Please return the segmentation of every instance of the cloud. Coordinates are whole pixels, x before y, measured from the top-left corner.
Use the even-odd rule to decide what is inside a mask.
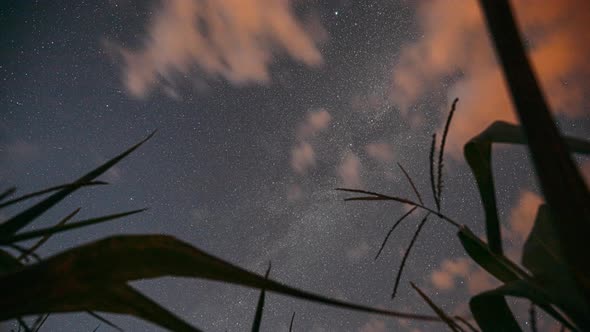
[[[22,140],[16,140],[14,141],[0,144],[0,156],[5,155],[3,156],[7,157],[11,159],[28,160],[32,160],[37,158],[40,154],[40,148],[35,144]]]
[[[352,263],[356,263],[360,261],[364,258],[368,256],[370,249],[370,247],[367,242],[363,240],[354,247],[350,248],[346,253],[346,258]]]
[[[325,34],[316,33],[323,30],[316,20],[312,21],[308,31],[293,12],[289,1],[263,0],[168,0],[162,2],[149,25],[145,41],[140,48],[134,50],[107,43],[108,48],[121,55],[124,61],[123,78],[126,87],[130,94],[136,97],[146,97],[162,80],[171,85],[175,75],[181,74],[188,75],[196,67],[205,75],[224,78],[235,84],[264,83],[270,81],[269,66],[277,52],[286,53],[295,60],[310,66],[316,66],[322,63],[322,57],[316,45],[320,40],[313,37],[312,33],[325,39]]]
[[[375,143],[370,143],[365,146],[365,150],[368,155],[372,158],[378,161],[386,163],[390,163],[394,160],[394,156],[392,147],[389,143],[385,143],[373,142]]]
[[[525,190],[522,190],[519,195],[519,199],[515,206],[511,210],[509,219],[510,231],[510,237],[515,240],[524,242],[532,229],[539,206],[543,203],[543,199],[537,194],[533,192]]]
[[[314,151],[312,147],[309,143],[305,142],[301,142],[293,148],[291,154],[291,167],[296,173],[303,174],[307,171],[307,169],[315,165],[315,155]]]
[[[361,164],[360,160],[353,152],[349,151],[345,153],[345,154],[341,162],[337,168],[337,173],[343,186],[350,188],[361,188],[361,178],[360,176]]]
[[[457,97],[461,99],[449,138],[449,152],[457,156],[465,142],[495,120],[515,121],[514,113],[482,19],[482,15],[476,1],[465,0],[450,7],[445,0],[420,2],[417,12],[418,25],[423,35],[415,41],[404,45],[392,73],[391,99],[406,115],[411,116],[410,108],[433,90],[446,91],[449,101]],[[586,33],[590,19],[590,2],[582,0],[547,1],[519,0],[513,2],[518,19],[525,32],[530,55],[550,104],[555,111],[571,118],[587,114],[582,104],[590,81],[590,35]],[[447,105],[440,110],[448,111]]]
[[[469,260],[465,258],[459,258],[457,259],[446,259],[441,263],[441,267],[431,273],[431,281],[434,286],[439,290],[449,290],[455,288],[455,279],[461,277],[466,277],[469,273],[471,268]]]
[[[324,109],[318,109],[320,110],[309,112],[307,114],[306,119],[299,127],[297,135],[298,139],[302,140],[311,138],[316,135],[321,131],[327,129],[330,123],[332,118],[328,111]]]
[[[308,112],[305,119],[298,127],[296,134],[296,143],[291,150],[291,168],[297,173],[302,175],[305,174],[308,169],[314,166],[316,161],[315,157],[315,153],[313,148],[309,141],[319,134],[323,130],[327,129],[331,121],[331,116],[327,110],[323,109],[318,109],[320,110]]]
[[[470,294],[477,294],[483,291],[491,289],[499,284],[494,278],[468,258],[458,258],[454,259],[444,259],[439,268],[433,271],[430,276],[432,285],[438,290],[443,291],[449,291],[455,289],[457,280],[461,280],[464,281]]]
[[[376,319],[372,318],[359,329],[359,332],[385,332],[386,330],[386,325],[384,321],[379,319]]]

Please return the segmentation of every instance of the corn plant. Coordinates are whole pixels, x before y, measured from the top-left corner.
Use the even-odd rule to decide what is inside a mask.
[[[437,165],[434,158],[436,138],[434,134],[430,155],[430,170],[431,188],[436,207],[426,207],[410,176],[400,167],[416,194],[418,201],[361,190],[339,189],[365,195],[346,200],[375,200],[394,201],[414,207],[396,222],[384,240],[383,246],[399,222],[418,209],[425,211],[425,217],[419,225],[402,260],[394,287],[394,296],[408,255],[427,218],[434,215],[457,229],[458,238],[468,255],[479,265],[502,283],[500,287],[474,296],[469,302],[472,313],[481,331],[521,331],[504,297],[508,296],[528,299],[531,303],[530,312],[533,332],[536,328],[534,316],[538,306],[568,329],[576,331],[590,331],[590,268],[586,255],[590,250],[590,193],[571,157],[571,153],[590,154],[590,142],[570,137],[562,137],[556,126],[526,55],[508,0],[480,0],[482,7],[522,128],[503,122],[496,122],[468,142],[464,148],[464,156],[475,178],[484,210],[487,242],[482,241],[467,227],[441,213],[442,176],[444,145],[457,100],[453,104],[444,130]],[[498,217],[491,161],[493,143],[522,144],[529,148],[540,185],[546,201],[538,210],[533,228],[524,245],[521,264],[514,263],[503,254],[500,222]],[[411,284],[452,331],[463,331],[461,323],[471,330],[476,329],[448,316],[420,290]]]

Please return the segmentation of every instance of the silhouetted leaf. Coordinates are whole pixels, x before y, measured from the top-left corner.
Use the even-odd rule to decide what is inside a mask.
[[[88,219],[67,224],[58,225],[33,231],[17,234],[7,239],[0,239],[0,244],[5,244],[23,241],[43,236],[47,236],[58,233],[101,223],[113,220],[118,219],[145,211],[146,209],[139,209],[126,212],[109,215],[95,218]]]
[[[50,233],[48,234],[47,234],[25,252],[21,253],[21,255],[16,259],[20,260],[25,259],[32,254],[41,246],[47,241],[48,241],[52,234]],[[55,226],[61,226],[65,224],[72,218],[80,211],[80,208],[78,208],[58,222],[59,223]]]
[[[522,264],[531,272],[536,283],[540,285],[550,298],[550,301],[572,316],[572,319],[582,326],[590,327],[590,311],[580,293],[562,254],[562,250],[548,206],[544,204],[539,207],[533,228],[523,248]]]
[[[458,233],[459,238],[463,247],[471,258],[480,266],[499,280],[505,283],[519,279],[521,277],[526,277],[528,274],[515,264],[503,256],[495,254],[491,250],[488,245],[471,232],[467,227],[463,226]]]
[[[169,316],[144,302],[138,307],[133,306],[135,299],[141,295],[129,289],[126,282],[134,280],[155,278],[165,276],[191,277],[225,282],[275,292],[293,297],[338,307],[401,318],[435,321],[439,321],[438,317],[378,309],[328,298],[287,286],[247,271],[206,253],[187,244],[168,236],[155,235],[143,236],[117,236],[80,246],[18,270],[0,275],[0,320],[10,319],[18,316],[54,312],[66,312],[91,310],[96,311],[131,314],[169,328],[162,320]],[[183,331],[178,322],[172,320],[178,331]],[[156,312],[158,316],[151,316],[151,312]],[[129,297],[124,302],[121,297]],[[39,299],[32,302],[28,299]],[[188,332],[188,325],[184,326]]]
[[[14,257],[9,253],[3,250],[0,250],[0,274],[8,272],[18,268],[22,266],[22,265],[16,257]]]
[[[260,329],[262,316],[264,307],[265,297],[265,288],[262,288],[259,298],[256,310],[255,317],[252,327],[252,331],[254,332],[258,332]],[[267,270],[265,274],[265,279],[268,279],[269,274],[271,269],[271,265],[270,262]]]
[[[289,328],[289,332],[292,332],[293,330],[294,319],[295,317],[295,312],[293,312],[290,322]]]
[[[505,301],[504,297],[507,296],[519,297],[529,299],[557,320],[572,330],[576,330],[564,317],[551,306],[550,300],[546,292],[535,284],[525,280],[516,280],[505,284],[496,289],[482,293],[472,298],[470,302],[470,307],[475,319],[483,332],[490,331],[513,331],[514,325],[518,326],[513,316],[508,307],[504,306]]]
[[[0,201],[1,201],[12,195],[15,191],[16,193],[16,187],[11,187],[0,193]]]
[[[485,211],[486,229],[486,233],[490,249],[497,254],[502,254],[501,233],[496,204],[495,188],[492,170],[492,143],[526,144],[524,136],[520,127],[501,121],[496,121],[485,130],[475,137],[470,140],[464,147],[464,156],[476,180],[480,195],[481,200]],[[566,140],[571,151],[584,154],[590,154],[590,142],[571,137]]]
[[[27,225],[39,216],[69,195],[81,187],[86,185],[105,172],[140,146],[153,136],[155,132],[144,139],[124,152],[103,164],[80,178],[64,188],[53,194],[49,197],[11,218],[0,225],[0,240],[5,240]]]
[[[67,188],[75,186],[83,187],[88,186],[105,185],[109,184],[108,183],[101,181],[92,181],[81,185],[73,184],[74,183],[68,184],[60,185],[52,187],[35,192],[24,195],[10,200],[0,204],[0,208],[2,208],[18,203],[22,201],[40,196],[48,193]]]

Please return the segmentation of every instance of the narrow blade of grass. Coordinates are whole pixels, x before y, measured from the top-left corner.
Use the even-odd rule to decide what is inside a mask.
[[[413,180],[408,173],[400,163],[397,163],[398,166],[401,170],[402,171],[413,190],[419,202],[423,205],[424,205],[421,195],[417,189],[417,188],[415,185]]]
[[[379,250],[374,259],[375,261],[379,257],[387,242],[389,238],[392,233],[403,220],[414,212],[417,208],[418,207],[413,207],[413,208],[400,217],[394,224],[389,231],[386,236]]]
[[[51,314],[46,314],[41,316],[35,321],[35,322],[33,326],[33,331],[38,332],[44,324],[50,315]]]
[[[262,288],[259,298],[256,310],[254,321],[252,327],[252,332],[258,332],[260,329],[263,312],[264,308],[265,298],[265,293],[266,289]],[[271,269],[271,265],[269,262],[269,265],[265,274],[265,279],[268,280],[268,277]]]
[[[410,282],[411,285],[422,298],[430,307],[452,331],[457,332],[461,332],[462,330],[454,321],[451,317],[450,317],[439,307],[421,290],[412,282]]]
[[[146,209],[139,209],[126,212],[120,213],[79,221],[72,223],[50,227],[28,232],[17,234],[7,239],[1,239],[0,244],[5,244],[23,241],[35,238],[49,236],[58,233],[92,225],[118,219],[145,211]]]
[[[385,195],[373,192],[366,191],[362,190],[341,188],[336,188],[336,190],[340,191],[358,193],[366,194],[372,196],[355,197],[349,198],[345,198],[344,201],[394,201],[405,204],[418,207],[434,215],[451,224],[455,227],[459,229],[462,227],[459,223],[445,215],[439,212],[421,204],[412,201],[405,198],[398,197]]]
[[[431,213],[428,213],[422,220],[414,234],[408,247],[404,253],[404,255],[396,276],[394,287],[391,297],[392,299],[395,298],[403,272],[406,262],[413,247],[421,231]]]
[[[437,190],[437,199],[439,203],[439,210],[442,198],[443,176],[444,157],[444,153],[446,141],[450,127],[453,116],[456,109],[456,105],[459,99],[455,98],[445,124],[444,131],[442,136],[438,159],[438,164]]]
[[[293,330],[293,325],[295,316],[295,312],[293,312],[290,323],[289,328],[289,332],[292,332]]]
[[[406,204],[417,205],[416,203],[410,200],[403,198],[381,194],[379,193],[362,190],[342,188],[336,188],[336,190],[345,192],[358,193],[365,194],[373,197],[357,197],[343,199],[346,201],[359,200],[391,200]]]
[[[101,185],[106,185],[109,183],[102,181],[89,181],[91,182],[81,184],[77,184],[73,183],[61,185],[56,186],[48,188],[35,192],[23,195],[0,204],[0,209],[20,202],[26,200],[47,194],[48,193],[67,188],[77,186],[81,187]]]
[[[124,158],[134,151],[154,135],[155,131],[146,138],[122,153],[93,170],[72,183],[72,185],[64,188],[38,203],[13,217],[0,225],[0,238],[8,238],[30,223],[36,218],[82,186],[92,181],[105,172]]]
[[[12,195],[15,191],[16,193],[16,187],[10,187],[1,193],[0,194],[0,201],[1,201]]]
[[[437,211],[440,211],[440,204],[438,198],[437,190],[435,183],[435,176],[436,178],[435,172],[434,157],[436,150],[436,134],[432,134],[432,140],[429,157],[429,163],[430,169],[429,167],[430,179],[431,189],[434,201],[437,208]]]
[[[460,322],[464,325],[472,332],[479,332],[475,327],[464,318],[460,316],[454,316],[453,318]]]
[[[104,323],[116,330],[122,332],[123,332],[123,329],[118,326],[100,315],[95,312],[91,311],[87,311],[87,313],[91,316]]]
[[[52,234],[48,233],[50,234],[47,234],[25,252],[23,253],[17,258],[19,261],[31,255],[32,254],[47,241],[48,241]],[[61,220],[55,227],[59,227],[64,225],[80,211],[80,207],[68,215]]]

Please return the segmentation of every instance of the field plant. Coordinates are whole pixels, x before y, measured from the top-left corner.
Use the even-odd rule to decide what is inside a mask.
[[[571,153],[590,154],[590,142],[560,135],[529,64],[507,0],[480,0],[522,127],[502,122],[495,122],[465,145],[464,156],[475,178],[485,213],[486,241],[482,240],[468,228],[441,211],[445,142],[458,101],[453,102],[438,150],[434,134],[430,156],[430,190],[436,206],[428,207],[410,175],[400,164],[400,168],[417,197],[413,199],[349,188],[338,189],[359,195],[345,200],[391,201],[409,205],[411,209],[392,226],[375,258],[379,255],[397,226],[410,215],[422,213],[421,220],[401,262],[392,292],[395,296],[410,251],[428,218],[438,218],[457,230],[458,239],[469,256],[479,265],[502,283],[500,287],[474,296],[469,301],[472,317],[449,316],[415,285],[411,285],[433,310],[436,315],[423,315],[375,308],[326,297],[282,284],[270,278],[270,264],[264,276],[250,272],[167,235],[128,235],[112,236],[78,246],[47,258],[40,257],[37,251],[47,241],[63,232],[114,220],[144,211],[136,210],[73,221],[79,209],[71,212],[52,226],[30,230],[29,226],[41,220],[44,213],[78,190],[106,184],[97,178],[145,143],[153,134],[112,159],[74,181],[14,198],[15,187],[0,193],[0,209],[46,196],[21,212],[0,223],[0,321],[15,320],[20,331],[39,331],[50,313],[85,312],[113,328],[119,328],[99,313],[112,313],[132,315],[173,331],[200,331],[129,285],[130,281],[168,276],[176,276],[212,280],[259,289],[260,295],[253,317],[252,330],[258,332],[262,320],[266,292],[273,292],[300,299],[337,307],[392,317],[436,322],[454,331],[521,331],[506,301],[507,296],[524,298],[531,302],[532,323],[536,308],[540,308],[568,329],[574,331],[590,331],[590,265],[586,262],[590,247],[590,194],[571,157]],[[492,165],[492,146],[496,143],[527,145],[546,203],[539,208],[533,228],[525,243],[520,264],[512,261],[503,254],[501,228],[497,210]],[[295,316],[294,312],[289,325],[292,330]]]

